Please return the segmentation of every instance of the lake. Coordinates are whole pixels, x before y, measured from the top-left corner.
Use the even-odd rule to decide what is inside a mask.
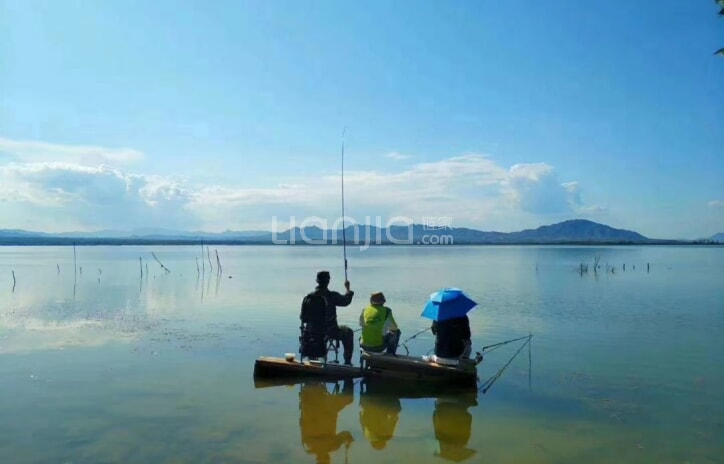
[[[11,463],[396,463],[472,462],[549,463],[722,463],[724,456],[724,247],[441,246],[348,248],[349,278],[356,293],[352,306],[338,309],[339,319],[353,328],[372,291],[383,290],[406,339],[430,324],[419,316],[429,294],[443,287],[460,287],[480,305],[469,314],[475,348],[533,333],[530,345],[514,342],[490,352],[478,367],[481,383],[501,373],[487,391],[471,395],[421,394],[367,390],[360,382],[332,384],[308,383],[257,388],[252,377],[254,359],[261,355],[281,356],[298,350],[300,304],[321,268],[332,272],[331,288],[343,291],[344,272],[341,246],[213,246],[202,255],[201,247],[77,247],[65,247],[0,247],[0,462]],[[406,344],[411,354],[424,355],[432,349],[433,336],[427,331]],[[588,263],[589,273],[579,273],[579,264]],[[598,273],[593,271],[594,256],[600,256]],[[216,250],[223,270],[218,274]]]

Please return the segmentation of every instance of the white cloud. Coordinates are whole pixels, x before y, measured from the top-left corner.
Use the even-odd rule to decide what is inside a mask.
[[[708,202],[708,206],[714,208],[724,208],[724,200],[713,200]]]
[[[89,167],[65,163],[28,163],[30,164],[0,166],[0,211],[6,206],[21,206],[25,217],[43,217],[46,221],[45,230],[53,230],[55,221],[70,217],[81,230],[111,227],[131,228],[145,226],[150,223],[172,227],[184,227],[199,224],[192,215],[188,215],[185,209],[193,195],[176,180],[155,176],[129,175],[119,170],[103,166]],[[8,222],[19,219],[5,213],[3,226],[13,226]]]
[[[580,187],[577,182],[560,183],[553,167],[544,163],[537,163],[533,164],[517,164],[511,167],[504,183],[507,187],[512,202],[524,211],[538,215],[551,215],[575,212],[582,206]]]
[[[409,159],[410,155],[398,153],[399,152],[390,152],[385,154],[385,157],[395,160],[402,160]]]
[[[24,141],[12,140],[0,137],[0,154],[4,154],[14,161],[21,162],[55,162],[60,161],[84,165],[110,164],[115,165],[125,164],[139,161],[144,158],[144,154],[140,151],[127,148],[121,148],[115,149],[97,146],[81,145],[62,145],[36,141]]]
[[[129,229],[144,227],[217,230],[236,229],[271,229],[273,215],[284,225],[293,215],[300,221],[307,216],[320,216],[332,223],[341,215],[339,175],[325,176],[310,183],[305,179],[285,178],[279,185],[266,188],[194,184],[193,179],[132,174],[104,165],[89,166],[68,162],[29,162],[0,165],[0,227],[60,230]],[[453,225],[503,229],[505,224],[519,224],[543,216],[597,213],[597,207],[583,204],[580,185],[576,182],[560,183],[553,167],[544,163],[515,165],[508,169],[485,155],[469,154],[431,162],[418,163],[407,169],[396,172],[359,171],[345,172],[346,213],[359,222],[365,222],[365,216],[389,218],[400,215],[420,222],[423,216],[445,216],[453,218]],[[71,152],[79,147],[71,147],[58,153]]]

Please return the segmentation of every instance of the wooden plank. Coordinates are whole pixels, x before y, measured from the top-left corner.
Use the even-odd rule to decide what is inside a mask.
[[[361,370],[359,366],[346,366],[341,364],[327,363],[326,364],[306,361],[302,362],[296,361],[288,361],[284,358],[268,357],[260,357],[255,361],[254,376],[261,378],[266,377],[270,378],[279,377],[313,377],[333,379],[354,378],[362,376]]]

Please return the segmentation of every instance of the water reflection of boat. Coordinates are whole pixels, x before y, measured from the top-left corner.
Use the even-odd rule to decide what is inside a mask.
[[[467,446],[472,433],[472,416],[468,409],[477,405],[478,389],[470,387],[459,388],[432,384],[418,384],[411,382],[374,379],[364,379],[359,384],[359,422],[362,435],[374,450],[384,450],[393,439],[402,410],[402,399],[435,399],[431,420],[434,436],[437,442],[436,456],[452,461],[461,462],[475,455],[476,451]],[[317,463],[329,463],[330,455],[344,446],[346,453],[354,439],[351,431],[337,431],[337,419],[340,412],[354,401],[354,381],[349,379],[335,382],[331,393],[327,383],[319,380],[255,379],[256,389],[286,385],[300,385],[299,397],[301,442],[306,452],[315,455]]]
[[[446,396],[441,398],[437,398],[435,402],[435,409],[433,413],[433,425],[438,446],[437,455],[448,460],[459,462],[466,460],[475,455],[476,451],[467,447],[472,431],[472,416],[468,410],[469,407],[477,406],[477,401],[473,398],[466,396],[455,397]]]
[[[353,440],[351,432],[347,431],[337,432],[337,422],[338,414],[347,406],[353,403],[353,382],[349,380],[344,382],[343,386],[340,390],[338,383],[330,394],[325,383],[316,381],[302,383],[299,394],[300,421],[299,421],[302,445],[307,453],[315,455],[317,464],[329,463],[331,459],[330,454],[344,446],[348,448]]]
[[[412,399],[435,398],[435,405],[432,417],[432,421],[435,437],[438,443],[436,456],[458,462],[467,460],[477,452],[467,447],[472,431],[472,416],[467,408],[477,406],[477,389],[469,387],[454,388],[409,382],[397,382],[366,380],[361,383],[360,396],[360,423],[366,438],[375,449],[382,449],[392,439],[401,409],[401,399]]]
[[[393,438],[395,429],[398,421],[401,408],[400,398],[393,395],[381,395],[372,390],[362,388],[360,391],[359,408],[360,406],[359,419],[361,428],[366,439],[374,449],[384,449],[387,445],[388,441]]]

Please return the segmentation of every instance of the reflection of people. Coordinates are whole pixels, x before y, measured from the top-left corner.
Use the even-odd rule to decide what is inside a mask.
[[[399,397],[392,394],[377,393],[374,388],[375,384],[366,384],[366,391],[360,393],[360,411],[359,416],[360,424],[366,438],[374,449],[384,449],[388,441],[393,438],[401,409]]]
[[[303,385],[299,394],[300,402],[300,423],[301,439],[306,451],[311,454],[315,454],[317,464],[330,463],[330,453],[336,451],[343,445],[349,446],[354,439],[349,431],[337,432],[337,420],[339,412],[353,402],[353,381],[345,380],[341,394],[336,385],[334,393],[330,393],[323,382],[308,382]]]
[[[472,457],[477,451],[466,448],[471,435],[472,423],[472,416],[467,409],[478,404],[474,396],[460,395],[458,396],[437,398],[433,415],[433,422],[435,437],[438,441],[439,448],[436,454],[445,459],[460,462]]]
[[[472,350],[471,334],[468,316],[462,316],[462,317],[440,321],[433,321],[431,329],[433,334],[436,335],[435,348],[435,356],[439,358],[450,359],[468,359]]]
[[[360,313],[359,323],[362,328],[362,332],[360,340],[360,348],[366,351],[375,352],[381,352],[385,351],[389,354],[395,354],[401,333],[393,316],[391,309],[384,305],[386,301],[384,294],[381,292],[374,292],[370,298],[370,304]]]

